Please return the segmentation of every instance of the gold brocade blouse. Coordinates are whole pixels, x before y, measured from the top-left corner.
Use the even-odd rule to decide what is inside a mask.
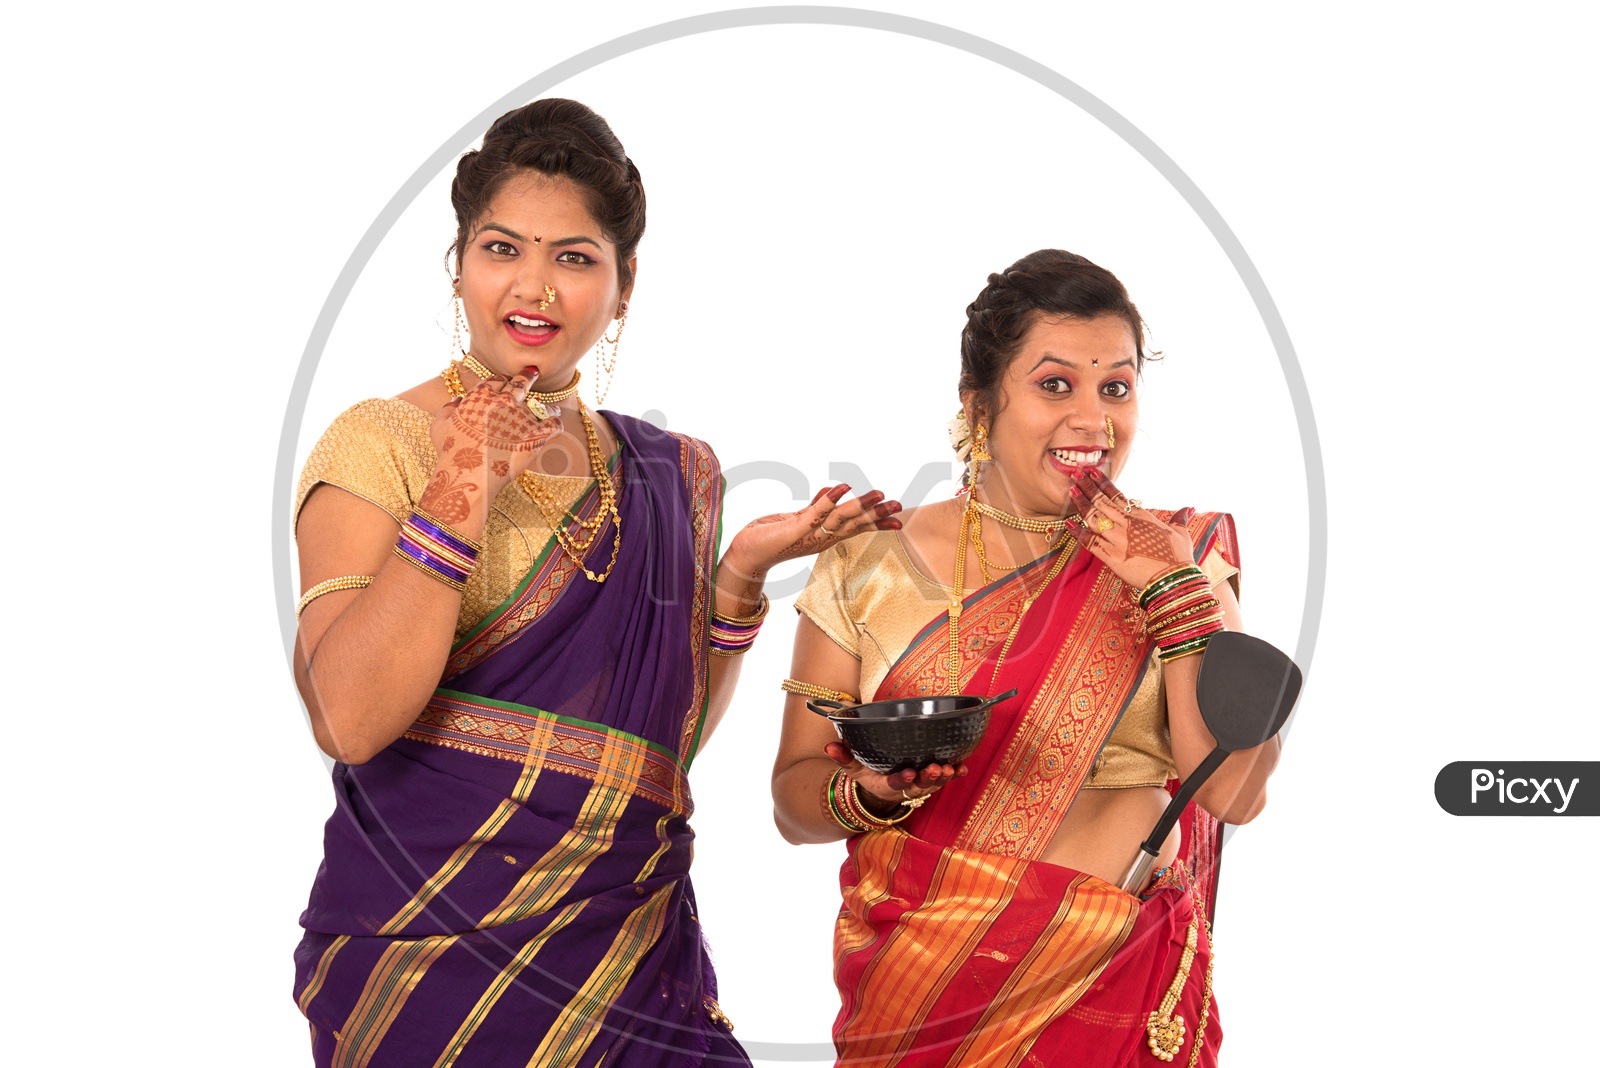
[[[295,520],[312,489],[319,484],[335,485],[383,509],[399,523],[407,519],[432,475],[438,454],[429,434],[434,415],[406,401],[390,398],[361,401],[337,417],[312,450],[299,480],[294,510]],[[493,500],[478,564],[466,584],[455,632],[458,640],[512,594],[553,535],[554,528],[528,494],[514,480]],[[594,482],[589,477],[540,475],[557,502],[569,509]]]
[[[945,615],[952,591],[917,571],[896,531],[879,531],[857,536],[829,548],[817,558],[809,583],[796,600],[796,608],[843,649],[861,661],[860,696],[869,701],[900,656],[930,621]],[[1084,787],[1104,789],[1163,785],[1175,775],[1160,662],[1152,655],[1130,703],[1103,748]],[[1198,564],[1214,585],[1235,577],[1238,571],[1214,548]]]

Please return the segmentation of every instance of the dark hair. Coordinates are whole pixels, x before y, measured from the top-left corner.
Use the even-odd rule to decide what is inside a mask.
[[[988,414],[996,412],[1000,384],[1011,361],[1018,355],[1023,337],[1039,318],[1055,316],[1088,319],[1109,315],[1120,317],[1128,323],[1136,348],[1136,371],[1141,371],[1145,360],[1143,320],[1117,277],[1082,256],[1056,249],[1042,249],[1021,258],[1003,272],[989,275],[988,283],[967,310],[968,321],[962,333],[959,389],[963,395],[974,394]]]
[[[587,106],[573,100],[550,98],[533,102],[499,117],[485,133],[481,149],[467,152],[459,159],[450,194],[459,226],[452,252],[457,274],[473,227],[504,184],[522,171],[532,170],[554,177],[566,177],[583,187],[587,209],[619,252],[619,281],[624,287],[632,280],[627,261],[634,255],[645,228],[647,202],[639,172],[604,119]]]

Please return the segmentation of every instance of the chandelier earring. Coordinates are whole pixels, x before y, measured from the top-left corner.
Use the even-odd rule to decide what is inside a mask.
[[[452,301],[454,314],[453,359],[466,358],[470,348],[470,339],[464,318],[463,307],[460,290],[460,280],[456,279],[454,284]]]
[[[992,460],[987,446],[988,434],[986,426],[979,422],[974,428],[973,432],[972,445],[967,481],[968,486],[975,490],[981,474],[981,465]]]
[[[627,321],[628,304],[625,300],[619,303],[615,334],[608,337],[603,334],[595,349],[595,359],[598,370],[604,373],[604,381],[597,386],[596,408],[604,403],[614,380],[618,349],[621,337]],[[606,345],[610,346],[609,355],[606,350]]]

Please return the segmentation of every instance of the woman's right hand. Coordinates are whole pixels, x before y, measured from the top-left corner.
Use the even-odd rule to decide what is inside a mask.
[[[888,775],[874,771],[855,759],[848,745],[842,741],[834,741],[825,745],[825,753],[857,783],[859,791],[885,804],[902,802],[928,796],[956,778],[966,776],[966,765],[931,764],[919,770],[907,769]]]
[[[488,505],[503,488],[531,465],[540,447],[563,429],[558,414],[540,421],[526,405],[526,397],[539,372],[532,366],[513,376],[495,376],[484,380],[463,397],[449,401],[434,419],[429,433],[439,453],[433,475],[418,502],[421,508],[440,522],[480,529],[486,520]]]

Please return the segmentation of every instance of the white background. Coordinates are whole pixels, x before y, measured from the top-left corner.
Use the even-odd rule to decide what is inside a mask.
[[[1600,759],[1592,706],[1573,661],[1589,630],[1583,493],[1596,357],[1585,314],[1594,288],[1592,25],[1552,4],[1506,19],[1452,8],[1141,5],[1138,20],[1103,5],[1030,17],[1020,5],[878,4],[983,36],[1048,65],[1124,114],[1190,174],[1242,240],[1283,314],[1311,389],[1327,472],[1332,538],[1322,634],[1268,811],[1230,844],[1219,912],[1217,982],[1231,1066],[1416,1058],[1474,1064],[1553,1059],[1579,1038],[1569,1013],[1591,990],[1594,821],[1452,819],[1432,803],[1433,775],[1450,760]],[[146,1047],[170,1063],[305,1064],[305,1027],[289,999],[290,957],[332,795],[286,671],[269,566],[275,452],[293,374],[324,299],[355,243],[408,175],[477,112],[549,65],[620,34],[719,5],[609,3],[603,14],[484,3],[416,13],[276,5],[270,20],[205,10],[78,8],[20,23],[6,46],[8,292],[13,293],[13,614],[17,628],[8,890],[19,946],[15,1038],[36,1057],[88,1065]],[[669,425],[710,439],[728,466],[781,460],[816,487],[853,462],[877,488],[900,495],[925,464],[944,462],[961,313],[989,272],[1044,244],[1085,252],[1126,281],[1167,357],[1146,372],[1142,438],[1123,484],[1151,503],[1230,509],[1239,518],[1250,629],[1293,650],[1306,597],[1306,485],[1300,442],[1277,358],[1239,277],[1177,194],[1121,141],[1067,102],[1004,68],[942,46],[865,29],[793,27],[721,31],[618,58],[555,88],[608,116],[645,175],[652,212],[611,408],[664,411]],[[696,766],[697,886],[729,1013],[750,1042],[823,1042],[835,1003],[826,967],[840,847],[787,848],[771,829],[767,782],[792,614],[774,611],[728,721]],[[401,219],[356,287],[323,357],[306,415],[305,445],[348,402],[399,391],[443,366],[450,219],[441,176]],[[734,488],[729,523],[794,504],[770,479]]]

